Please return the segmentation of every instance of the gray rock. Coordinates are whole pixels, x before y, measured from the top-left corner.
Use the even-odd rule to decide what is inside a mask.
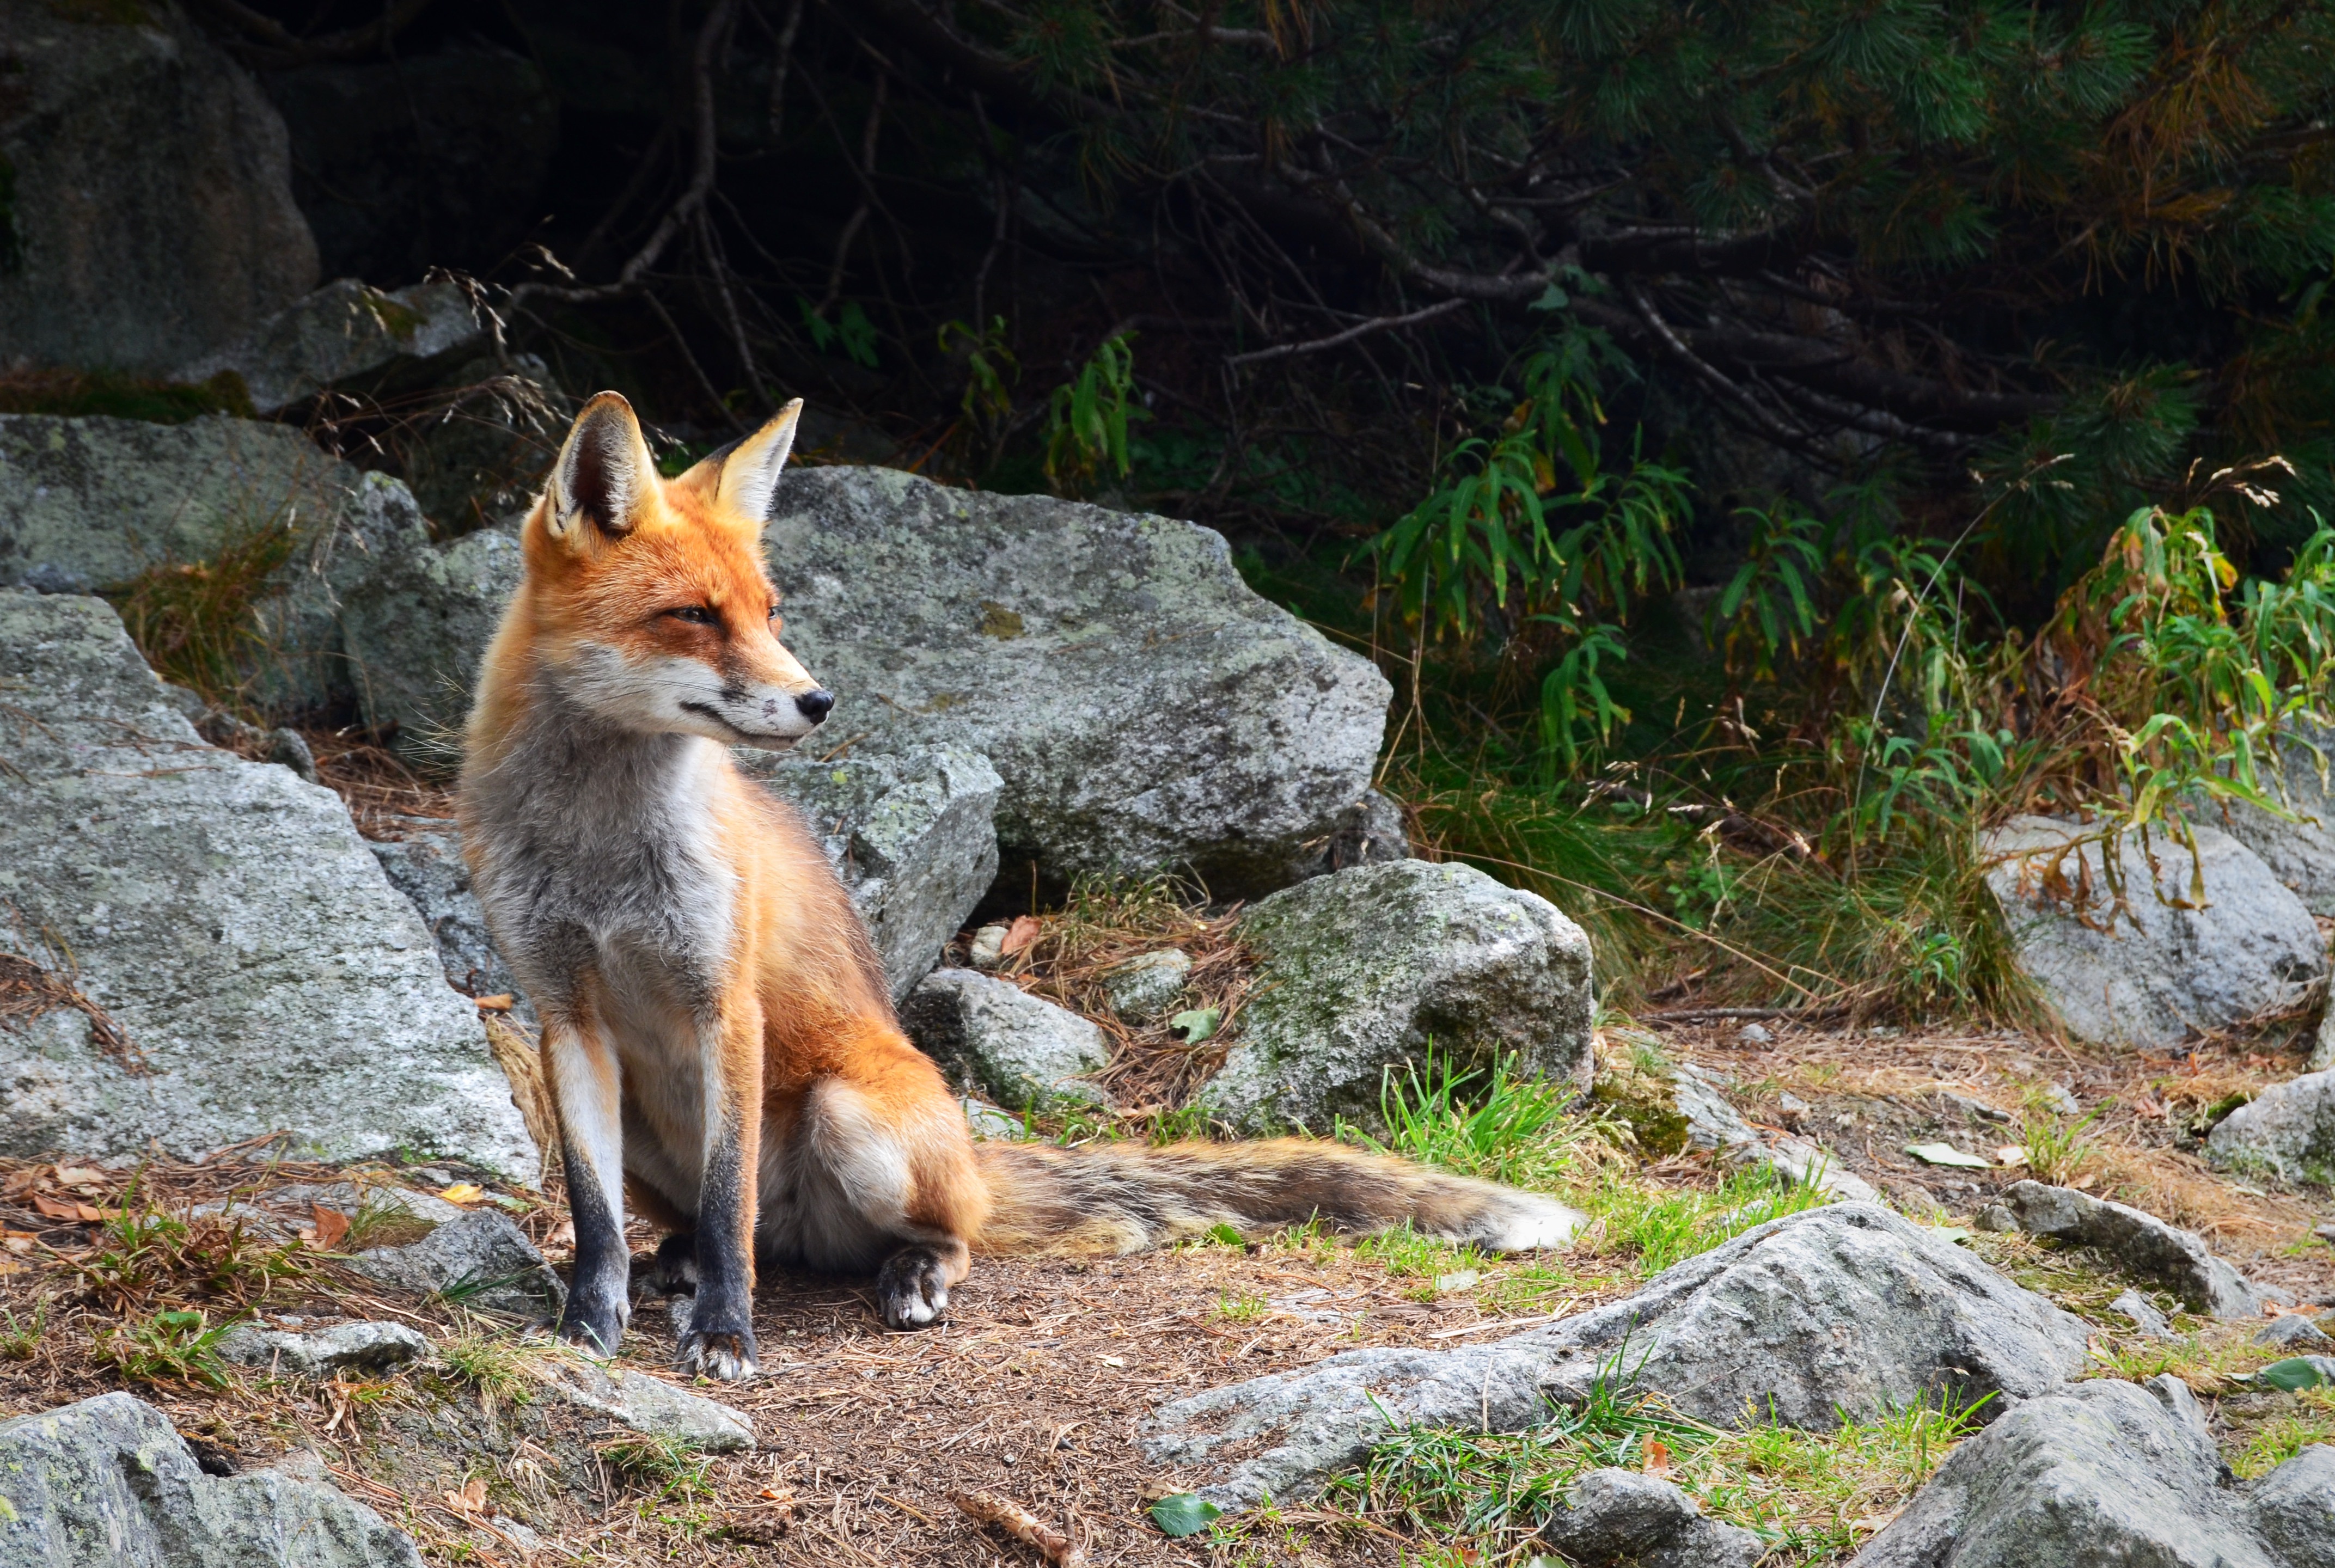
[[[377,290],[353,277],[343,277],[293,301],[235,342],[183,367],[179,379],[198,382],[227,371],[239,375],[257,412],[275,413],[325,389],[360,382],[373,388],[393,366],[420,369],[418,363],[468,353],[484,335],[468,295],[452,283],[426,283],[394,291]]]
[[[828,728],[839,737],[866,737],[858,751],[957,748],[986,755],[1005,782],[996,828],[1009,862],[1032,857],[1050,876],[1192,867],[1220,897],[1281,885],[1308,842],[1329,833],[1371,784],[1391,690],[1379,672],[1245,588],[1219,535],[1189,523],[1035,497],[1007,497],[946,489],[895,470],[831,467],[792,470],[782,481],[765,537],[770,568],[784,594],[788,642],[838,701]]]
[[[0,591],[0,663],[14,688],[0,718],[0,750],[11,762],[7,810],[0,813],[0,894],[31,931],[53,930],[73,951],[81,988],[119,1024],[131,1055],[106,1049],[82,1011],[50,1011],[24,1031],[0,1031],[0,1149],[17,1156],[65,1147],[93,1157],[142,1153],[150,1139],[184,1158],[283,1129],[296,1147],[339,1161],[421,1148],[531,1180],[538,1158],[471,1004],[449,988],[413,907],[391,887],[335,796],[276,766],[250,763],[202,743],[100,599]]]
[[[370,840],[367,845],[392,886],[412,901],[431,934],[449,983],[467,996],[513,995],[515,1014],[531,1022],[534,1015],[513,975],[494,945],[461,853],[460,830],[452,822],[426,826],[410,822],[401,840]]]
[[[2335,1568],[2335,1448],[2314,1443],[2253,1485],[2247,1502],[2254,1532],[2274,1560],[2288,1568]]]
[[[234,339],[317,281],[315,243],[293,196],[283,121],[247,73],[171,6],[138,6],[134,21],[106,10],[14,4],[0,8],[0,59],[10,60],[9,90],[0,101],[0,162],[13,170],[12,199],[0,213],[0,344],[13,361],[161,373]]]
[[[1755,1046],[1765,1046],[1772,1043],[1773,1035],[1765,1026],[1754,1021],[1743,1025],[1737,1031],[1738,1039],[1745,1044]]]
[[[2019,963],[2072,1034],[2092,1042],[2166,1049],[2195,1030],[2214,1029],[2293,1002],[2327,970],[2327,955],[2308,908],[2245,844],[2211,826],[2195,827],[2199,858],[2163,831],[2153,832],[2145,850],[2138,834],[2125,834],[2118,849],[2125,903],[2116,909],[2099,843],[2068,847],[2088,829],[2067,821],[2024,815],[1987,835],[1988,883],[2004,912]],[[2206,902],[2201,908],[2176,907],[2190,897],[2195,866],[2202,866]],[[2078,913],[2067,894],[2087,886],[2094,895],[2092,906]]]
[[[1192,969],[1191,958],[1180,950],[1172,948],[1140,954],[1119,964],[1101,978],[1106,1002],[1116,1017],[1129,1023],[1146,1023],[1165,1014],[1182,995]]]
[[[971,1129],[976,1137],[983,1140],[1022,1141],[1031,1135],[1023,1118],[966,1095],[961,1100]]]
[[[574,1352],[565,1351],[538,1359],[532,1367],[548,1391],[570,1403],[603,1414],[638,1432],[675,1441],[698,1451],[719,1453],[750,1451],[758,1445],[751,1421],[741,1412],[646,1374],[597,1364]]]
[[[1589,944],[1578,927],[1537,895],[1509,888],[1471,866],[1410,860],[1349,869],[1301,884],[1252,905],[1237,931],[1258,957],[1258,978],[1224,1066],[1198,1097],[1213,1114],[1247,1131],[1297,1125],[1325,1132],[1340,1114],[1366,1126],[1380,1125],[1384,1071],[1423,1060],[1429,1048],[1457,1070],[1485,1069],[1513,1056],[1519,1075],[1587,1085],[1591,1072]]]
[[[85,593],[126,583],[150,566],[205,561],[280,524],[293,533],[292,552],[266,580],[272,594],[258,605],[257,644],[250,653],[247,695],[256,705],[289,714],[344,702],[353,692],[334,608],[333,578],[362,562],[361,549],[336,564],[343,518],[361,479],[357,470],[325,456],[296,428],[213,416],[172,426],[102,417],[0,416],[0,586],[19,584]]]
[[[429,1342],[420,1332],[402,1323],[358,1321],[312,1332],[291,1332],[241,1325],[221,1337],[217,1349],[225,1360],[280,1374],[325,1378],[345,1370],[383,1371],[405,1364],[429,1353]]]
[[[2215,1256],[2199,1234],[2176,1228],[2143,1211],[2068,1188],[2024,1179],[2004,1189],[1998,1197],[2025,1232],[2100,1250],[2129,1273],[2163,1282],[2192,1311],[2224,1319],[2259,1316],[2264,1302],[2286,1296],[2284,1292],[2256,1289],[2233,1265]]]
[[[1760,1166],[1794,1185],[1812,1185],[1834,1201],[1882,1205],[1884,1201],[1878,1190],[1846,1168],[1831,1153],[1813,1143],[1796,1138],[1778,1137],[1768,1141],[1729,1146],[1729,1157]]]
[[[1387,1348],[1349,1351],[1299,1371],[1270,1375],[1166,1405],[1144,1429],[1145,1452],[1154,1465],[1225,1466],[1201,1493],[1226,1507],[1304,1495],[1403,1423],[1474,1431],[1520,1429],[1546,1418],[1548,1399],[1577,1404],[1605,1377],[1662,1396],[1678,1412],[1720,1426],[1770,1420],[1822,1430],[1939,1399],[1959,1405],[1992,1394],[1979,1418],[2052,1390],[2084,1364],[2087,1326],[1936,1234],[1871,1205],[1838,1205],[1776,1219],[1667,1271],[1632,1298],[1488,1344],[1439,1351]]]
[[[1720,1080],[1710,1072],[1691,1063],[1679,1063],[1671,1069],[1676,1108],[1687,1118],[1687,1147],[1705,1151],[1759,1142],[1759,1136],[1724,1097]]]
[[[421,1239],[402,1246],[373,1248],[354,1254],[350,1266],[370,1278],[419,1293],[449,1296],[471,1306],[537,1320],[551,1319],[565,1302],[565,1287],[522,1231],[499,1209],[480,1209],[439,1224]]]
[[[2110,1305],[2110,1309],[2129,1320],[2140,1334],[2146,1338],[2166,1341],[2175,1338],[2167,1317],[2150,1301],[2135,1290],[2127,1289]],[[2014,1218],[2010,1228],[2015,1228],[2016,1222]]]
[[[1750,1568],[1765,1553],[1765,1544],[1752,1532],[1704,1518],[1694,1501],[1676,1486],[1658,1477],[1608,1466],[1582,1473],[1539,1534],[1541,1539],[1583,1568]]]
[[[2211,1163],[2224,1169],[2288,1182],[2335,1185],[2335,1070],[2309,1073],[2272,1086],[2216,1124],[2205,1138],[2205,1154]]]
[[[2176,1378],[2164,1374],[2141,1386],[2106,1379],[2088,1381],[2022,1405],[1956,1448],[1913,1503],[1854,1560],[1853,1568],[2085,1568],[2111,1563],[2185,1568],[2314,1568],[2330,1561],[2328,1537],[2314,1528],[2327,1515],[2328,1483],[2335,1475],[2324,1458],[2291,1460],[2249,1494],[2231,1482],[2195,1398]],[[2273,1550],[2268,1539],[2298,1536],[2297,1546]]]
[[[1415,853],[1409,838],[1407,820],[1401,805],[1374,787],[1339,814],[1327,835],[1317,841],[1310,841],[1289,868],[1286,879],[1292,883],[1355,866],[1411,858]]]
[[[2292,1350],[2315,1350],[2330,1344],[2330,1339],[2310,1317],[2300,1313],[2290,1313],[2275,1318],[2253,1335],[2254,1343]]]
[[[162,1411],[118,1391],[0,1423],[0,1481],[7,1505],[0,1510],[0,1568],[421,1568],[412,1540],[366,1507],[327,1485],[265,1470],[222,1477],[208,1476]]]
[[[935,969],[912,991],[899,1011],[904,1029],[960,1086],[978,1089],[1008,1108],[1046,1109],[1059,1103],[1104,1103],[1100,1089],[1082,1079],[1107,1065],[1109,1050],[1100,1031],[1091,1022],[1003,981],[961,968]]]
[[[2218,825],[2253,849],[2315,915],[2335,915],[2335,813],[2322,766],[2335,765],[2335,731],[2300,717],[2282,724],[2276,766],[2262,770],[2262,782],[2294,816],[2289,820],[2242,800],[2199,801],[2191,809]]]
[[[735,754],[744,769],[801,810],[869,927],[897,1004],[933,968],[996,876],[999,857],[994,818],[1002,784],[985,758],[957,750],[826,760],[741,750]]]

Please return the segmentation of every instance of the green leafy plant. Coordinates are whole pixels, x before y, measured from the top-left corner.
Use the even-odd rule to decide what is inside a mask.
[[[12,1309],[0,1313],[5,1319],[6,1328],[0,1331],[0,1360],[30,1361],[37,1356],[40,1344],[48,1329],[51,1302],[44,1298],[34,1308],[29,1321],[20,1321]]]
[[[1129,445],[1129,423],[1150,417],[1138,400],[1134,387],[1132,334],[1107,339],[1071,381],[1055,388],[1050,397],[1043,465],[1048,479],[1059,495],[1080,495],[1108,479],[1125,479],[1131,470]]]
[[[1565,1168],[1568,1146],[1586,1130],[1565,1116],[1579,1098],[1571,1085],[1523,1076],[1513,1055],[1497,1061],[1488,1070],[1459,1070],[1430,1042],[1421,1060],[1386,1069],[1381,1086],[1382,1139],[1341,1119],[1334,1135],[1344,1141],[1465,1174],[1513,1184],[1550,1179]]]
[[[832,322],[828,320],[823,309],[806,297],[799,296],[798,302],[804,324],[819,353],[838,345],[848,361],[872,370],[879,364],[877,329],[857,301],[844,301]]]
[[[225,1389],[235,1376],[218,1352],[218,1343],[239,1319],[210,1325],[201,1311],[174,1309],[162,1311],[143,1321],[100,1327],[94,1333],[94,1358],[133,1383],[195,1383],[215,1389]]]
[[[958,319],[946,322],[938,329],[937,344],[942,354],[963,362],[967,382],[959,402],[959,419],[951,434],[983,468],[994,461],[1006,433],[1012,425],[1015,411],[1012,389],[1020,378],[1021,365],[1008,345],[1005,318],[996,315],[987,327],[977,329]]]

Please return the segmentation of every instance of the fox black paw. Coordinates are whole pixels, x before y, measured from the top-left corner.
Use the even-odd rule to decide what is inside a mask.
[[[558,1322],[557,1333],[561,1340],[576,1344],[589,1354],[599,1357],[614,1357],[621,1342],[625,1326],[622,1317],[614,1311],[595,1312],[580,1307],[577,1298],[571,1296],[568,1306]]]
[[[724,1381],[741,1381],[755,1376],[759,1370],[754,1339],[751,1330],[724,1331],[701,1331],[693,1328],[682,1336],[677,1363],[683,1370]]]
[[[947,1273],[942,1253],[929,1246],[911,1245],[893,1253],[881,1266],[876,1282],[880,1311],[887,1326],[896,1329],[924,1327],[939,1320],[948,1305]]]
[[[694,1294],[698,1285],[697,1246],[695,1233],[675,1233],[662,1239],[642,1282],[649,1292],[665,1296]]]

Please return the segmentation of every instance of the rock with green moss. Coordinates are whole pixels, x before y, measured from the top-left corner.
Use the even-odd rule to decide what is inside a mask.
[[[1370,786],[1391,691],[1382,674],[1245,586],[1221,535],[1190,523],[1052,499],[951,489],[887,469],[823,468],[791,472],[781,484],[764,537],[792,649],[838,699],[828,729],[867,752],[962,748],[988,757],[1003,780],[996,828],[1009,866],[1034,861],[1046,876],[1191,868],[1220,896],[1276,887]]]
[[[2284,1182],[2335,1185],[2335,1070],[2308,1073],[2272,1086],[2247,1103],[2237,1106],[2213,1126],[2204,1144],[2208,1160],[2221,1168]]]
[[[1429,1051],[1456,1072],[1481,1071],[1507,1060],[1519,1077],[1587,1087],[1592,1063],[1589,942],[1580,929],[1545,899],[1505,886],[1473,866],[1409,860],[1353,867],[1303,883],[1254,905],[1236,930],[1259,962],[1256,981],[1223,1068],[1200,1093],[1208,1112],[1248,1131],[1298,1127],[1326,1133],[1340,1116],[1371,1128],[1382,1127],[1381,1091],[1387,1070],[1424,1065]]]
[[[182,367],[179,379],[197,383],[226,372],[239,377],[257,412],[274,413],[328,388],[354,388],[373,394],[428,381],[471,353],[485,334],[467,293],[451,283],[425,283],[390,292],[375,288],[355,278],[340,278],[289,304],[232,344]]]
[[[421,1568],[421,1560],[409,1537],[330,1485],[266,1470],[221,1476],[208,1474],[165,1413],[126,1393],[114,1392],[0,1423],[0,1568],[75,1568],[103,1563],[160,1568]]]
[[[291,190],[291,163],[285,124],[257,82],[172,4],[78,5],[20,3],[0,6],[0,173],[7,174],[0,216],[0,346],[8,361],[157,374],[218,349],[316,284],[315,242]]]

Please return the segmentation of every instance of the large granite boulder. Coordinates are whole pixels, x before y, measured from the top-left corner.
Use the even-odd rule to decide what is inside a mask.
[[[791,648],[838,699],[828,730],[859,742],[854,754],[953,747],[986,755],[1004,781],[996,826],[1008,866],[1033,860],[1046,876],[1191,867],[1221,896],[1277,886],[1370,786],[1391,689],[1371,663],[1342,650],[1242,584],[1221,536],[1194,524],[1034,497],[1006,497],[945,488],[893,469],[826,468],[794,470],[782,480],[764,537]]]
[[[2335,1186],[2335,1070],[2320,1070],[2275,1084],[2216,1124],[2206,1137],[2208,1161],[2223,1168],[2280,1181]]]
[[[202,382],[225,371],[239,376],[257,411],[272,414],[328,388],[355,386],[371,392],[427,380],[433,370],[443,372],[478,346],[485,334],[467,293],[451,283],[421,283],[394,292],[376,289],[354,277],[343,277],[290,303],[236,342],[182,368],[179,378]]]
[[[2024,815],[1987,836],[1988,882],[2004,913],[2019,964],[2074,1036],[2098,1043],[2170,1049],[2194,1030],[2211,1030],[2293,1002],[2328,969],[2327,953],[2308,908],[2253,851],[2233,836],[2205,824],[2194,827],[2197,856],[2163,828],[2123,835],[2117,847],[2121,905],[2111,887],[2101,843],[2085,839],[2094,829],[2059,819]],[[2193,897],[2202,871],[2204,902]]]
[[[531,1181],[538,1157],[472,1005],[449,987],[414,908],[390,886],[336,797],[278,765],[248,762],[203,743],[101,599],[0,590],[0,662],[12,685],[0,721],[8,808],[0,814],[0,895],[33,939],[50,931],[76,966],[73,982],[120,1028],[119,1046],[82,1011],[62,1008],[0,1038],[0,1151],[136,1155],[153,1140],[182,1157],[283,1129],[298,1147],[335,1160],[428,1149]]]
[[[2256,853],[2315,915],[2335,916],[2335,799],[2330,799],[2328,769],[2335,769],[2335,731],[2309,719],[2297,719],[2282,727],[2276,766],[2265,770],[2264,787],[2292,816],[2283,818],[2242,800],[2200,801],[2192,810],[2224,828]]]
[[[0,169],[9,171],[9,190],[0,204],[0,355],[42,363],[165,373],[238,337],[260,320],[315,285],[318,256],[307,224],[294,201],[284,122],[250,77],[171,5],[68,5],[23,3],[1,6]]]
[[[1216,1466],[1202,1495],[1226,1507],[1304,1496],[1402,1425],[1513,1432],[1546,1419],[1550,1402],[1581,1404],[1603,1383],[1659,1394],[1677,1413],[1725,1428],[1771,1421],[1821,1430],[1944,1399],[1959,1407],[1990,1395],[1980,1418],[2053,1390],[2084,1365],[2087,1326],[1937,1234],[1872,1205],[1843,1204],[1775,1219],[1664,1272],[1634,1297],[1493,1342],[1448,1351],[1388,1348],[1348,1351],[1306,1369],[1250,1379],[1165,1405],[1144,1428],[1145,1452],[1154,1464]]]
[[[828,760],[740,749],[735,754],[745,771],[800,810],[867,921],[897,1004],[933,968],[996,876],[999,857],[994,822],[1003,783],[987,760],[975,753],[950,751]]]
[[[421,1561],[411,1539],[365,1506],[329,1486],[263,1469],[223,1477],[208,1475],[165,1413],[126,1393],[114,1392],[0,1424],[0,1568],[93,1568],[97,1563],[153,1568],[421,1568]]]
[[[1954,1450],[1926,1487],[1855,1558],[1853,1568],[2091,1568],[2122,1564],[2186,1568],[2322,1568],[2335,1561],[2335,1450],[2311,1446],[2250,1487],[2236,1484],[2222,1459],[2204,1416],[2185,1384],[2167,1373],[2141,1385],[2106,1379],[2084,1382],[2020,1406]]]
[[[2257,1289],[2233,1264],[2213,1253],[2203,1236],[2174,1226],[2145,1211],[2066,1187],[2025,1179],[2004,1189],[1998,1201],[2021,1231],[2051,1238],[2068,1245],[2097,1247],[2129,1273],[2158,1282],[2177,1295],[2190,1311],[2224,1320],[2259,1316],[2267,1301],[2290,1300],[2282,1291]]]
[[[1423,1061],[1429,1049],[1456,1070],[1487,1069],[1511,1059],[1519,1076],[1570,1081],[1586,1089],[1593,1068],[1589,943],[1579,928],[1546,901],[1464,865],[1398,860],[1353,867],[1306,881],[1259,902],[1244,916],[1237,933],[1258,958],[1257,981],[1224,1065],[1199,1095],[1213,1115],[1249,1131],[1298,1126],[1326,1133],[1337,1117],[1378,1127],[1386,1070]]]

